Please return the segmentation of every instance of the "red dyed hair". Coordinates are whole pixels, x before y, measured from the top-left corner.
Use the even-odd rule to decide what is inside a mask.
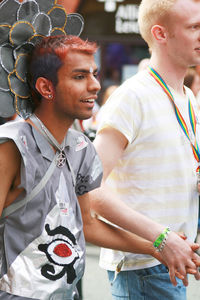
[[[34,95],[33,98],[40,97],[35,87],[36,82],[39,77],[43,77],[49,80],[56,86],[58,81],[57,77],[57,73],[59,69],[64,63],[65,58],[67,53],[72,50],[92,55],[97,51],[98,47],[95,42],[90,42],[87,40],[83,40],[77,36],[65,35],[61,35],[59,36],[51,36],[43,38],[39,44],[35,48],[30,58],[29,71],[29,82],[32,89]]]
[[[80,38],[76,36],[68,35],[63,35],[59,36],[51,36],[43,38],[43,39],[40,44],[36,47],[35,52],[35,54],[40,56],[49,53],[57,55],[62,61],[64,60],[67,53],[70,50],[81,52],[88,54],[93,54],[97,51],[98,47],[96,43],[94,42],[90,42],[87,40],[83,40]]]

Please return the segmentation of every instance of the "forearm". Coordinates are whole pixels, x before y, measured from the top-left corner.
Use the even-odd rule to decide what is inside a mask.
[[[103,164],[104,174],[102,186],[98,189],[92,192],[90,196],[91,200],[91,206],[94,211],[101,216],[124,229],[133,233],[153,243],[163,231],[165,226],[157,223],[132,209],[123,203],[115,193],[107,188],[104,183],[107,178],[122,156],[128,142],[125,137],[118,131],[110,127],[102,130],[100,132],[95,139],[94,144]],[[193,261],[195,257],[195,255],[190,246],[173,232],[168,235],[168,239],[165,247],[161,254],[169,269],[170,273],[170,277],[173,284],[176,285],[175,272],[178,269],[180,273],[185,279],[187,268],[192,268],[196,273],[196,266]]]
[[[142,237],[147,240],[154,242],[158,235],[164,230],[164,226],[155,222],[141,214],[135,211],[122,202],[119,198],[117,194],[116,194],[103,184],[102,186],[94,191],[90,192],[91,208],[98,214],[113,223],[119,226],[124,229]]]
[[[133,252],[138,253],[155,255],[155,251],[152,247],[152,243],[163,231],[164,227],[154,222],[131,209],[120,201],[119,202],[115,201],[116,199],[109,196],[107,198],[107,193],[102,194],[101,189],[95,192],[91,192],[86,196],[87,200],[87,204],[83,205],[85,202],[82,195],[79,201],[82,212],[85,236],[87,241],[95,244],[101,246],[128,252]],[[175,233],[171,231],[168,236],[167,243],[163,250],[160,254],[162,259],[160,260],[165,262],[169,269],[170,273],[170,277],[173,284],[176,285],[175,272],[177,269],[185,279],[187,268],[193,269],[196,273],[197,268],[193,260],[195,259],[195,255],[190,246]],[[122,234],[114,231],[118,230],[115,228],[113,232],[107,231],[104,232],[103,227],[99,227],[98,223],[93,223],[101,221],[92,219],[89,213],[91,204],[94,210],[100,215],[117,225],[128,231],[125,238]],[[141,243],[135,245],[136,241],[133,233],[141,237],[149,240],[150,242],[149,247]]]
[[[101,247],[128,252],[153,255],[155,254],[155,249],[152,243],[131,233],[113,226],[104,222],[96,218],[91,218],[89,222],[84,222],[84,232],[86,241]]]
[[[120,201],[118,201],[117,195],[115,195],[103,186],[101,188],[92,192],[91,197],[91,206],[97,213],[105,218],[111,222],[121,227],[126,230],[136,234],[145,239],[151,241],[149,242],[154,242],[159,235],[163,232],[164,226],[160,225],[131,209]],[[155,251],[150,255],[152,255],[167,265],[170,271],[170,277],[173,284],[176,285],[175,274],[176,270],[180,270],[180,274],[184,277],[183,281],[187,286],[186,273],[188,268],[196,272],[197,270],[193,260],[195,258],[195,254],[186,242],[181,239],[178,235],[173,232],[171,232],[168,239],[167,244],[161,254]],[[138,253],[145,253],[143,252],[138,249]],[[141,248],[144,245],[140,244]]]

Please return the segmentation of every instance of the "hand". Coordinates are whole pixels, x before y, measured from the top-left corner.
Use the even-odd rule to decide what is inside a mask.
[[[197,268],[197,272],[195,273],[189,268],[187,268],[187,273],[192,274],[194,274],[196,279],[196,280],[200,280],[200,274],[198,269],[200,266],[200,256],[196,253],[194,253],[194,256],[193,261],[195,264]],[[184,236],[183,238],[182,234],[179,234],[179,236],[185,240],[194,252],[198,250],[200,246],[199,245],[198,243],[193,243],[187,240],[188,239]]]
[[[172,232],[171,231],[168,237],[167,242],[162,252],[160,253],[162,257],[162,261],[163,259],[169,269],[170,280],[175,287],[177,285],[176,276],[182,280],[183,280],[184,285],[188,285],[187,277],[186,276],[188,272],[188,271],[193,274],[197,274],[197,268],[196,264],[194,263],[198,261],[198,259],[197,254],[193,252],[194,247],[195,249],[199,246],[195,244],[192,244],[192,248],[189,244],[188,241],[186,241],[179,237],[176,233]]]
[[[187,274],[191,274],[195,276],[196,280],[200,280],[200,274],[198,270],[198,268],[200,265],[200,256],[195,253],[193,253],[193,262],[195,263],[196,267],[195,269],[193,268],[186,267],[186,272]],[[192,250],[193,251],[197,251],[195,250],[199,249],[199,245],[196,243],[192,243],[188,241],[186,236],[182,233],[178,233],[179,236],[184,240],[185,240]],[[152,256],[159,260],[161,263],[167,266],[167,262],[163,259],[163,255],[154,248],[154,250],[152,254]],[[186,287],[188,284],[188,282],[187,275],[183,275],[177,270],[175,270],[175,276],[183,281],[183,283]],[[171,280],[171,277],[170,278]]]
[[[160,252],[156,251],[155,247],[154,250],[152,254],[151,255],[158,260],[163,264],[166,266],[167,266],[167,263],[164,261]],[[181,280],[182,280],[184,285],[187,286],[188,286],[188,282],[187,275],[185,276],[181,275],[176,269],[175,271],[175,276]],[[189,268],[186,268],[188,274],[191,274],[195,276],[196,278],[197,271]],[[198,280],[200,279],[195,278]]]

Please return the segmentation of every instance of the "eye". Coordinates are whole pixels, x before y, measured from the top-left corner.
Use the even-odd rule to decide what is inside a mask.
[[[77,80],[81,80],[85,78],[85,76],[81,74],[82,75],[77,75],[73,77]]]
[[[93,73],[93,76],[96,78],[100,77],[99,76],[99,74],[100,73],[97,72]]]
[[[195,24],[190,27],[194,30],[195,30],[200,28],[200,24]]]

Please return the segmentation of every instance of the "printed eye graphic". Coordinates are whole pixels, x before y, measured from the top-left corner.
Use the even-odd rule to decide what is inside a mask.
[[[69,264],[78,256],[74,248],[66,241],[62,239],[58,239],[53,241],[46,247],[46,254],[50,256],[53,263],[60,265],[64,265]]]
[[[48,235],[52,237],[52,241],[48,243],[40,244],[38,245],[38,249],[42,252],[46,254],[47,259],[46,263],[41,268],[41,275],[50,280],[54,281],[58,280],[67,274],[67,283],[71,284],[77,276],[74,267],[75,262],[80,258],[77,250],[77,245],[76,240],[73,234],[66,228],[62,226],[59,226],[51,231],[49,224],[46,224],[45,228]],[[55,265],[60,267],[55,269]]]

